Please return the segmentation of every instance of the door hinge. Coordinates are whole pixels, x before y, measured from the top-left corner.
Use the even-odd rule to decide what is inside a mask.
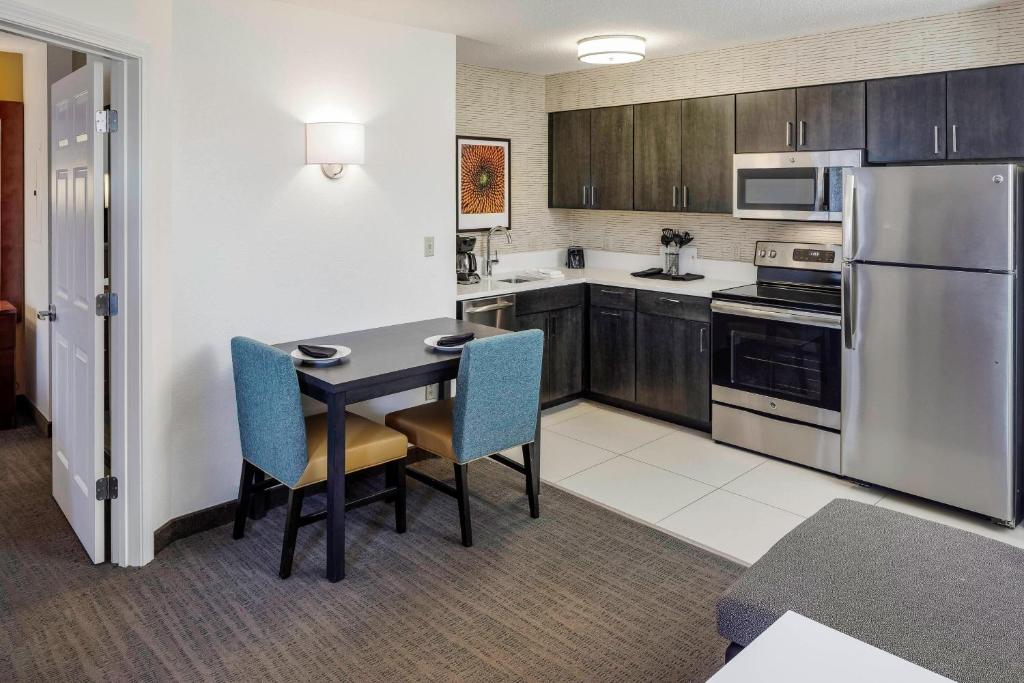
[[[118,297],[116,293],[112,292],[104,292],[96,296],[96,315],[103,317],[111,317],[118,315]]]
[[[101,110],[96,112],[96,132],[102,134],[117,132],[118,128],[118,114],[116,110],[107,109],[109,110]]]
[[[96,500],[101,501],[112,500],[118,498],[118,481],[116,477],[111,476],[107,476],[96,480]]]

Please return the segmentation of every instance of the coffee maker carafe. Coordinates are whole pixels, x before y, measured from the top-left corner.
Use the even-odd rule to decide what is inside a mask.
[[[477,273],[477,260],[474,252],[476,240],[476,238],[471,236],[457,236],[456,241],[456,264],[457,282],[460,284],[474,284],[480,282],[480,277]]]

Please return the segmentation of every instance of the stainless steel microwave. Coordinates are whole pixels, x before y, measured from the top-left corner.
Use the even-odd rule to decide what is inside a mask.
[[[863,166],[863,150],[843,150],[839,151],[734,154],[734,216],[741,218],[810,221],[842,221],[843,169]]]

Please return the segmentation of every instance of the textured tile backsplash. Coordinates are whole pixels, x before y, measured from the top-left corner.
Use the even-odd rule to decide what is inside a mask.
[[[629,253],[658,253],[660,229],[667,227],[690,231],[703,258],[750,261],[756,239],[838,243],[842,235],[838,225],[740,220],[727,215],[567,210],[547,208],[547,111],[635,103],[1024,62],[1024,1],[1007,5],[777,41],[644,61],[636,64],[558,74],[545,77],[463,65],[457,66],[457,130],[461,133],[513,138],[513,252],[563,247],[571,243]]]

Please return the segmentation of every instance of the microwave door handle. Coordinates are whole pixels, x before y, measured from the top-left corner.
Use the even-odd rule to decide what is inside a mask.
[[[852,263],[847,262],[842,265],[842,293],[842,328],[844,347],[849,350],[855,350],[854,337],[856,332],[855,323],[856,301],[854,297],[854,267]]]
[[[818,167],[816,170],[816,194],[815,211],[819,212],[828,211],[827,194],[826,190],[828,182],[828,169],[825,167]]]

